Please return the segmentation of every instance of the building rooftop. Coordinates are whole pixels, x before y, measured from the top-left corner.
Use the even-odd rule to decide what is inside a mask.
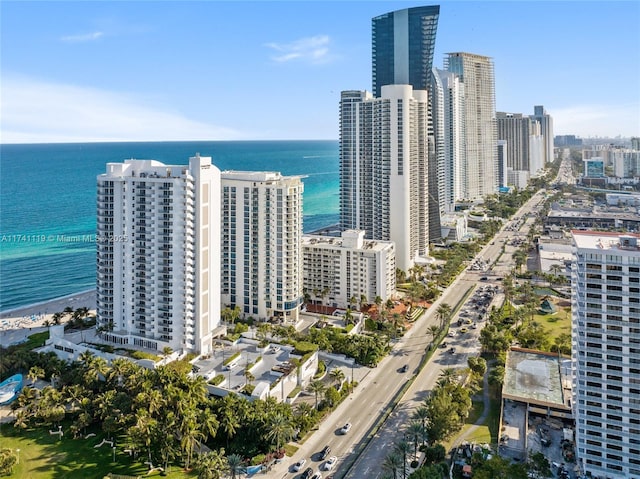
[[[567,394],[567,402],[565,398],[559,360],[557,354],[517,348],[513,348],[508,352],[503,387],[503,398],[540,405],[558,408],[569,408]]]
[[[586,249],[619,250],[617,251],[640,251],[639,241],[640,234],[612,232],[572,230],[575,245],[579,248]]]

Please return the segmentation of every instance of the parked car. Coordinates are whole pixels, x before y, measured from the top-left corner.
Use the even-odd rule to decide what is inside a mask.
[[[440,345],[441,348],[446,348],[448,344],[446,341],[443,341]]]
[[[327,471],[331,470],[336,464],[338,460],[339,459],[335,456],[331,456],[325,463],[323,467],[324,470]]]
[[[350,430],[352,426],[352,424],[351,423],[347,423],[340,429],[340,433],[344,435],[345,434],[347,434]],[[324,448],[328,448],[328,446]]]
[[[302,478],[300,479],[310,479],[313,474],[313,469],[310,467],[306,469],[300,477]]]
[[[306,463],[306,459],[303,458],[294,464],[293,469],[293,470],[297,472],[299,471],[303,468]]]
[[[312,479],[322,479],[322,475],[319,471],[315,473],[311,478]]]
[[[460,331],[459,329],[460,333],[465,333],[469,330],[465,327],[461,328]]]
[[[322,450],[320,453],[320,457],[322,461],[323,460],[327,457],[331,450],[330,446],[328,445],[326,445]]]
[[[457,348],[453,347],[449,349],[449,353],[451,354],[455,354],[456,353],[456,349]]]

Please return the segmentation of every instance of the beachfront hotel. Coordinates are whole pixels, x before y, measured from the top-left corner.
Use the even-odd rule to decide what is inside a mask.
[[[276,318],[296,324],[303,298],[301,240],[303,228],[303,184],[300,176],[283,176],[277,172],[223,171],[221,175],[222,189],[222,224],[221,263],[222,267],[221,300],[224,305],[232,308],[239,307],[243,316],[265,320]]]
[[[365,231],[347,230],[342,233],[340,238],[336,237],[313,235],[303,235],[302,240],[303,270],[304,285],[310,302],[338,308],[355,307],[351,300],[355,298],[357,304],[365,303],[373,304],[378,296],[385,303],[395,292],[396,269],[395,264],[395,247],[393,242],[364,239]]]
[[[161,351],[165,348],[207,354],[211,348],[211,334],[220,322],[220,172],[211,162],[211,157],[190,157],[189,165],[168,165],[152,160],[128,160],[123,163],[107,163],[106,173],[97,177],[97,325],[105,341],[122,347],[133,346]]]
[[[572,357],[574,378],[573,391],[573,408],[576,421],[576,435],[577,457],[582,471],[591,477],[614,479],[640,479],[640,235],[587,231],[573,231],[572,300]]]

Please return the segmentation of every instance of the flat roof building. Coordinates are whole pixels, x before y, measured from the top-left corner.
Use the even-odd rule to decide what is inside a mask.
[[[108,163],[106,173],[97,176],[97,325],[102,333],[102,339],[115,345],[130,345],[160,351],[165,347],[207,354],[211,349],[211,333],[218,326],[220,318],[220,240],[220,172],[211,162],[211,158],[197,155],[189,159],[189,165],[167,165],[154,160],[127,160],[123,163]]]
[[[640,235],[573,230],[574,258],[572,269],[572,355],[574,376],[573,385],[573,409],[577,424],[576,439],[579,465],[586,474],[595,478],[640,479]]]
[[[222,183],[222,278],[221,291],[223,304],[233,307],[238,306],[245,317],[250,316],[265,320],[275,317],[296,323],[303,298],[301,240],[303,228],[303,184],[300,176],[283,176],[277,172],[259,172],[225,171],[221,173]]]
[[[343,232],[341,238],[312,235],[303,235],[302,240],[304,287],[310,301],[344,309],[352,305],[352,297],[359,304],[363,302],[373,304],[378,296],[384,301],[391,298],[395,291],[395,248],[393,242],[364,239],[364,231],[348,230]]]

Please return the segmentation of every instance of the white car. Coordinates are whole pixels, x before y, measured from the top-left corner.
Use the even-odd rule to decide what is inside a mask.
[[[348,433],[352,426],[351,423],[347,423],[340,429],[340,433],[343,434],[343,435]]]
[[[326,471],[330,471],[336,464],[338,460],[339,459],[335,456],[331,456],[325,463],[323,467],[324,470]]]
[[[304,466],[306,463],[306,459],[303,458],[298,461],[298,462],[294,464],[293,469],[293,470],[297,472],[301,470]]]

